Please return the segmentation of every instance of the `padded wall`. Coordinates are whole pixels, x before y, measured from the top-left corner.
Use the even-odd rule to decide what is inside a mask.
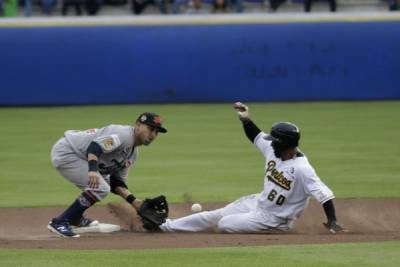
[[[148,25],[144,24],[90,25],[54,25],[50,22],[44,26],[0,26],[0,105],[43,105],[188,102],[261,101],[400,99],[400,20],[351,22],[341,21],[282,22],[224,23],[207,24],[201,23]]]

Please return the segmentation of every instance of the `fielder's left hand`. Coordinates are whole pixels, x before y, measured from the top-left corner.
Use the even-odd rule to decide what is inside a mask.
[[[100,181],[100,176],[97,172],[91,171],[88,174],[88,186],[91,188],[95,189],[99,187]]]

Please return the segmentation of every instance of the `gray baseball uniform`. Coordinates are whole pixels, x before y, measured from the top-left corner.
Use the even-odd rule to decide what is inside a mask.
[[[62,237],[80,237],[71,229],[78,226],[81,232],[82,228],[94,227],[100,224],[97,220],[93,220],[84,216],[85,211],[99,201],[104,199],[111,192],[117,194],[123,198],[136,209],[141,205],[142,201],[134,196],[130,191],[125,181],[128,174],[129,169],[137,158],[138,146],[151,144],[159,133],[166,133],[167,129],[163,128],[160,116],[152,112],[143,112],[137,119],[134,126],[122,125],[109,125],[99,129],[91,129],[83,131],[77,130],[70,130],[65,132],[63,137],[52,147],[51,160],[55,168],[68,180],[83,190],[70,206],[57,216],[51,219],[47,227],[51,231]]]
[[[51,159],[54,166],[64,177],[82,190],[91,190],[96,197],[100,200],[104,199],[110,191],[109,180],[110,174],[116,179],[126,179],[129,168],[137,158],[138,151],[133,142],[134,127],[126,125],[109,125],[99,129],[91,129],[83,131],[75,130],[70,130],[65,132],[63,137],[53,146],[51,154]],[[97,189],[88,188],[88,174],[87,149],[92,140],[101,146],[103,152],[98,161],[99,172],[104,179],[100,181],[100,185]]]

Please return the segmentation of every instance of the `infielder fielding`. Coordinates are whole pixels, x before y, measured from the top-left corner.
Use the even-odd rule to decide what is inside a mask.
[[[167,213],[168,207],[164,196],[160,196],[150,204],[135,197],[127,188],[126,180],[129,168],[135,163],[138,153],[138,147],[142,145],[150,145],[156,138],[159,132],[166,133],[167,131],[162,125],[160,117],[154,113],[147,112],[140,115],[133,126],[127,125],[109,125],[99,129],[91,129],[83,131],[75,130],[66,131],[53,147],[51,153],[51,158],[53,165],[62,176],[82,190],[82,192],[74,202],[60,215],[52,219],[48,225],[49,230],[63,237],[80,237],[73,232],[72,227],[84,227],[97,225],[98,221],[92,220],[83,216],[85,210],[106,197],[110,191],[119,195],[131,204],[138,212],[142,219],[146,216],[144,208],[156,204]]]
[[[194,232],[215,229],[220,232],[235,233],[251,233],[275,231],[279,230],[286,231],[292,228],[295,220],[300,216],[307,205],[310,196],[314,197],[321,204],[328,220],[324,225],[330,232],[337,233],[345,230],[337,223],[333,201],[334,196],[332,192],[320,179],[306,157],[298,148],[300,136],[299,128],[291,122],[278,122],[273,125],[269,134],[262,132],[250,118],[248,107],[238,101],[234,106],[243,125],[246,136],[260,151],[266,159],[265,167],[264,188],[262,193],[245,196],[229,204],[223,208],[211,211],[207,211],[172,220],[168,219],[159,227],[163,231],[168,232],[183,231]]]

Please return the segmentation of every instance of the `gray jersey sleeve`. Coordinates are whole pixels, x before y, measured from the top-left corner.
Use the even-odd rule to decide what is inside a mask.
[[[110,153],[114,151],[123,149],[127,147],[133,147],[133,131],[132,127],[128,126],[120,125],[109,125],[99,130],[97,136],[92,140],[101,146],[103,153]]]
[[[95,128],[81,131],[79,130],[69,130],[64,133],[65,138],[72,147],[77,154],[83,159],[87,159],[87,149],[91,142],[94,141],[100,145],[102,149],[105,154],[110,153],[119,149],[123,150],[126,147],[133,147],[133,129],[131,126],[121,125],[110,125],[99,129]]]

